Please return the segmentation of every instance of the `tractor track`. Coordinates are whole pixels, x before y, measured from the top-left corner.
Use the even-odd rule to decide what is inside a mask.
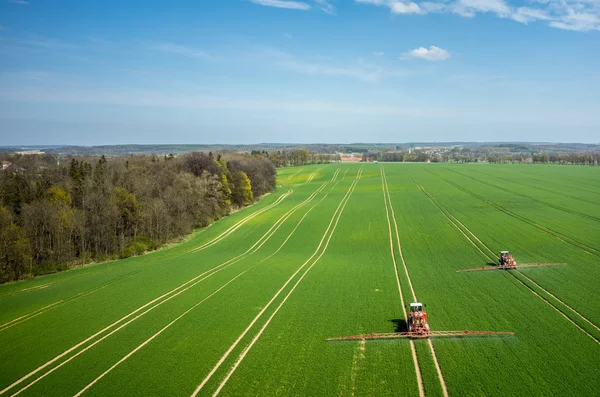
[[[318,168],[318,169],[314,171],[314,172],[310,174],[306,182],[304,182],[304,184],[308,184],[309,183],[315,178],[317,174],[321,169],[322,168]]]
[[[581,201],[591,204],[598,205],[598,201],[594,201],[585,199],[574,195],[570,195],[562,192],[559,192],[538,186],[536,186],[535,189],[547,192],[556,195],[556,196],[567,197],[574,200]],[[493,176],[482,172],[484,175],[512,183],[527,187],[527,188],[531,188],[531,184],[527,184],[526,182],[519,182],[495,175]],[[533,178],[528,178],[545,183],[547,182],[545,181]]]
[[[474,197],[496,209],[514,218],[530,225],[552,236],[589,254],[600,258],[600,250],[586,244],[547,227],[539,224],[526,217],[519,215],[496,203],[488,200],[485,198],[459,185],[454,182],[440,176],[431,171],[426,169],[430,173],[452,185],[462,191]]]
[[[247,216],[213,239],[206,243],[200,246],[190,250],[187,252],[198,252],[216,244],[231,234],[239,228],[244,224],[255,217],[272,208],[276,206],[284,200],[288,196],[294,191],[289,190],[281,196],[274,202],[258,211]]]
[[[386,186],[384,183],[383,167],[381,167],[380,171],[382,182],[382,189],[387,220],[391,255],[392,257],[399,296],[402,309],[405,320],[408,320],[408,315],[406,311],[405,301],[404,300],[402,290],[394,248],[394,241],[393,237],[388,204],[386,193]],[[419,393],[420,397],[425,397],[423,382],[414,341],[410,340],[411,353],[415,369]]]
[[[418,301],[407,267],[403,254],[396,218],[392,203],[384,167],[382,164],[381,169],[382,178],[385,188],[384,194],[387,194],[387,202],[390,208],[395,230],[397,246],[400,256],[414,301]],[[445,380],[431,339],[428,339],[428,345],[430,349],[440,384],[444,397],[448,397],[449,395]],[[412,356],[416,357],[416,350]],[[425,392],[420,389],[420,393]],[[406,318],[406,312],[404,309],[405,316]],[[410,341],[414,344],[414,341]],[[421,387],[423,387],[422,383]]]
[[[108,369],[78,392],[74,397],[79,397],[115,368],[122,363],[157,337],[163,332],[194,309],[209,299],[245,273],[251,269],[248,269],[241,272],[220,287],[209,295],[192,306],[161,329],[118,361]]]
[[[318,203],[314,204],[302,217],[278,249],[270,255],[254,265],[240,273],[228,281],[208,296],[195,304],[158,331],[127,354],[78,392],[75,397],[79,396],[89,389],[109,373],[157,337],[176,322],[223,289],[232,282],[250,270],[265,262],[279,252],[292,236],[306,217],[323,199],[321,199]],[[339,172],[338,168],[330,182],[334,182],[336,179]],[[321,191],[327,184],[326,182],[322,187],[317,190],[317,193]]]
[[[254,318],[248,326],[229,348],[193,392],[191,396],[195,397],[203,388],[255,324],[283,291],[293,280],[310,262],[319,252],[323,246],[322,252],[304,272],[263,326],[258,333],[252,340],[249,345],[245,347],[233,366],[219,385],[213,396],[218,395],[246,355],[262,334],[272,319],[287,300],[305,276],[319,260],[322,257],[326,250],[347,202],[348,202],[357,183],[363,168],[361,168],[355,179],[340,202],[333,215],[315,251],[288,279],[284,284]],[[337,219],[334,226],[334,221],[337,215]],[[327,239],[326,245],[322,244]]]
[[[584,192],[591,193],[596,195],[600,194],[600,192],[586,189],[586,188],[579,186],[573,187],[575,186],[570,186],[563,184],[559,185],[567,189],[571,189],[580,190]],[[568,180],[554,175],[553,180],[553,184],[560,186],[554,182],[556,179],[560,179],[562,181],[567,182],[572,182],[572,180]],[[540,175],[534,172],[524,171],[526,170],[520,170],[522,173],[539,177]],[[547,181],[529,176],[530,179],[546,183],[549,181]]]
[[[283,223],[291,214],[314,198],[330,182],[326,182],[321,186],[307,199],[290,210],[279,218],[267,232],[261,236],[253,246],[243,253],[204,272],[173,289],[147,303],[116,321],[42,365],[0,391],[0,395],[5,393],[23,382],[42,370],[68,355],[124,321],[150,306],[151,307],[86,347],[33,381],[13,395],[17,395],[65,364],[95,345],[162,304],[184,292],[215,274],[221,271],[260,249],[275,233]],[[247,221],[247,217],[239,222]],[[339,172],[334,173],[334,179]],[[231,228],[224,232],[228,232]]]
[[[141,268],[127,273],[109,280],[96,286],[50,304],[2,324],[0,324],[0,332],[22,323],[57,307],[67,303],[77,298],[88,295],[130,276],[132,276],[148,269],[146,267]],[[247,216],[239,221],[231,227],[205,244],[213,245],[228,236],[249,220],[262,213],[280,204],[292,191],[290,190],[277,199],[275,202],[254,213]],[[171,261],[185,255],[191,251],[189,251],[168,259]],[[164,263],[166,259],[157,263],[160,264]],[[33,287],[37,289],[40,287]],[[339,173],[339,168],[337,172]]]
[[[489,182],[483,181],[472,176],[461,173],[456,171],[449,168],[444,168],[447,170],[457,175],[463,176],[473,180],[477,182],[500,190],[504,192],[510,192],[510,193],[547,206],[561,211],[576,215],[598,222],[600,222],[600,218],[592,215],[587,214],[574,210],[557,205],[543,200],[538,199],[522,193],[512,190],[508,190],[502,187]]]
[[[304,170],[304,168],[302,168],[300,169],[293,174],[287,177],[284,181],[285,182],[289,182],[291,179]]]
[[[496,258],[494,257],[495,253],[470,230],[455,217],[433,196],[411,176],[411,178],[417,186],[452,224],[460,231],[471,244],[489,260],[495,262]],[[596,343],[600,344],[600,340],[588,332],[580,326],[572,319],[559,309],[546,298],[537,293],[532,287],[524,282],[511,271],[507,271],[507,273],[559,313],[580,330],[595,341]],[[515,272],[527,279],[539,288],[578,316],[582,320],[588,323],[595,328],[600,331],[600,328],[584,316],[538,284],[516,268]],[[477,241],[491,254],[484,253],[481,249],[458,225],[459,224]],[[454,221],[446,215],[448,214],[457,221]]]
[[[49,287],[51,285],[56,284],[54,283],[47,283],[49,284],[44,284],[31,287],[20,290],[15,291],[3,294],[0,294],[0,299],[2,299],[10,297],[21,293],[28,292]],[[7,285],[9,284],[4,284]]]

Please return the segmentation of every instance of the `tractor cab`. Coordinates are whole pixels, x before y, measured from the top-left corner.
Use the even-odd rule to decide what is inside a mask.
[[[499,264],[499,266],[505,268],[512,269],[516,268],[516,263],[514,259],[512,254],[509,253],[509,251],[500,251]]]
[[[429,326],[427,323],[427,314],[423,309],[424,305],[419,302],[414,302],[409,304],[410,312],[408,318],[408,332],[418,337],[425,337],[429,335]]]

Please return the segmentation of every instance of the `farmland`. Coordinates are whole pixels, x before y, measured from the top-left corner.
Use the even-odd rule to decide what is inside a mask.
[[[383,396],[504,395],[596,395],[600,387],[600,293],[600,169],[593,167],[526,165],[370,164],[318,165],[281,169],[276,191],[255,204],[193,234],[187,241],[143,256],[89,266],[0,286],[0,394],[8,396],[223,395]],[[331,337],[403,330],[407,315],[402,305],[417,300],[425,302],[432,330],[472,330],[511,331],[514,335],[473,338],[324,342]],[[463,273],[455,271],[493,263],[499,250],[510,250],[519,263],[552,262],[563,266]]]

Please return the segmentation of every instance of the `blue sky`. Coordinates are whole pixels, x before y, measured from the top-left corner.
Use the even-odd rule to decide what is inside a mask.
[[[318,0],[84,1],[0,0],[0,145],[59,144],[324,142],[494,141],[523,141],[600,142],[600,0],[444,0],[414,2],[391,0]]]

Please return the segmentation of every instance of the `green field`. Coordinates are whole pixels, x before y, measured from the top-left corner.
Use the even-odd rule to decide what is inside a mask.
[[[371,164],[336,164],[280,169],[277,192],[201,231],[184,243],[139,257],[99,264],[0,286],[0,395],[96,396],[168,395],[279,396],[444,396],[597,396],[600,386],[600,167],[523,165]],[[403,305],[416,299],[425,303],[432,330],[482,330],[515,332],[513,336],[408,340],[325,342],[325,338],[375,332],[393,332],[405,322]],[[484,266],[494,261],[497,251],[510,249],[518,262],[559,262],[566,266],[460,273],[455,270]]]

